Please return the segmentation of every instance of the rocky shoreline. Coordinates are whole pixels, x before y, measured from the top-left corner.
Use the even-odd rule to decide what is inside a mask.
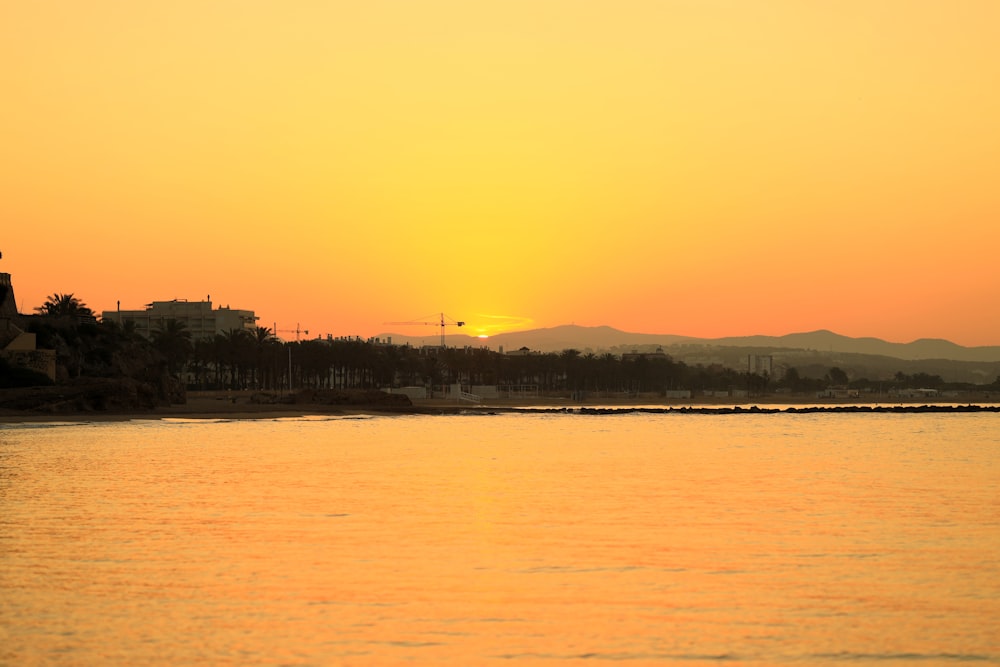
[[[1000,405],[958,404],[899,404],[895,405],[811,405],[780,407],[763,407],[752,405],[748,407],[736,406],[731,407],[697,406],[658,408],[639,407],[635,408],[592,408],[582,407],[575,411],[581,414],[610,414],[643,413],[659,414],[668,413],[691,414],[762,414],[785,413],[803,414],[820,413],[955,413],[978,412],[1000,412]]]
[[[362,411],[396,412],[412,410],[414,406],[406,396],[389,394],[379,391],[303,390],[295,393],[235,392],[166,392],[163,387],[127,379],[87,379],[62,385],[8,389],[0,389],[0,423],[31,421],[79,420],[100,421],[178,417],[205,418],[265,418],[275,416],[299,416],[309,414],[335,414]]]
[[[546,397],[518,401],[500,400],[484,404],[471,404],[439,399],[411,400],[403,395],[374,391],[304,390],[291,394],[272,394],[257,392],[189,392],[174,403],[165,401],[161,389],[130,381],[102,380],[69,385],[0,391],[0,423],[68,421],[125,421],[133,419],[264,419],[367,414],[394,415],[485,415],[509,413],[538,414],[619,415],[636,413],[721,415],[874,413],[1000,413],[1000,406],[992,396],[966,403],[907,403],[819,402],[806,396],[786,397],[778,404],[775,397],[765,397],[758,403],[749,404],[685,402],[658,403],[653,400],[573,402],[566,398]]]

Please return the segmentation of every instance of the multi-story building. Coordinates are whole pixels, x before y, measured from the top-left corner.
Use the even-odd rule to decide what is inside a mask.
[[[773,355],[751,354],[748,357],[748,373],[763,375],[770,377],[774,377]]]
[[[133,322],[137,333],[149,338],[154,331],[163,328],[165,322],[172,319],[182,323],[190,333],[192,340],[210,337],[233,330],[246,330],[253,331],[259,318],[250,310],[231,309],[227,306],[213,309],[211,301],[190,302],[182,299],[176,299],[169,301],[155,301],[147,305],[145,310],[115,310],[102,312],[102,320],[116,322],[123,325],[127,322]]]

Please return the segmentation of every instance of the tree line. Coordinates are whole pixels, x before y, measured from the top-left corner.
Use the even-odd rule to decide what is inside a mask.
[[[744,391],[753,396],[775,391],[810,392],[836,386],[883,391],[906,388],[949,388],[939,376],[897,374],[890,380],[850,379],[845,371],[831,367],[823,378],[803,378],[795,368],[786,369],[780,378],[714,365],[688,365],[662,353],[621,355],[585,353],[571,348],[558,353],[538,353],[523,349],[514,354],[503,354],[484,348],[416,348],[355,339],[282,341],[267,327],[229,331],[195,341],[180,320],[166,320],[145,339],[131,322],[97,321],[92,311],[72,294],[53,294],[26,322],[27,330],[36,334],[38,347],[56,350],[58,379],[63,382],[79,377],[128,377],[148,380],[165,374],[182,379],[190,390],[253,390],[277,392],[306,388],[377,389],[405,386],[439,387],[453,384],[522,387],[531,387],[540,392],[567,392],[575,394],[633,394],[682,390],[701,392]]]

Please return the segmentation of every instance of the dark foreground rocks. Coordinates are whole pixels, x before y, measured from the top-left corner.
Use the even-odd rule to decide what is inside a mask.
[[[258,392],[248,396],[236,393],[208,398],[195,393],[189,401],[180,383],[149,383],[126,379],[87,379],[62,385],[13,389],[0,389],[0,420],[27,417],[89,416],[95,418],[107,418],[137,416],[224,416],[236,414],[249,418],[259,414],[289,413],[337,413],[345,411],[364,410],[383,412],[412,412],[414,408],[408,396],[377,391],[305,389],[293,394],[277,394]]]
[[[0,414],[28,414],[51,415],[101,412],[108,413],[127,413],[151,410],[159,406],[184,403],[185,393],[183,385],[165,376],[156,382],[147,382],[126,378],[83,378],[61,385],[5,389],[0,389]]]

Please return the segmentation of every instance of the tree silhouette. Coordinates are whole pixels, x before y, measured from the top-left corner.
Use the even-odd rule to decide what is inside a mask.
[[[847,386],[849,379],[847,373],[838,367],[831,367],[826,376],[829,383],[835,386]]]
[[[188,360],[193,350],[190,333],[183,322],[175,319],[168,319],[162,322],[161,328],[153,331],[151,337],[152,346],[161,353],[166,360],[168,371],[171,375],[175,375],[184,365]]]
[[[200,338],[194,341],[191,360],[190,370],[192,370],[195,376],[195,382],[198,388],[202,389],[206,389],[208,383],[207,374],[210,369],[214,368],[217,357],[215,353],[215,342],[213,338]],[[213,386],[218,389],[218,378]]]
[[[217,334],[215,339],[218,358],[218,363],[223,364],[230,369],[229,388],[233,390],[245,389],[248,382],[247,378],[248,372],[254,365],[255,355],[254,339],[249,331],[242,329],[231,329],[221,334]]]
[[[78,298],[71,293],[54,293],[46,299],[42,306],[35,308],[36,311],[44,315],[56,317],[60,317],[93,316],[93,311],[88,307]]]
[[[251,337],[253,342],[255,362],[252,371],[252,386],[259,389],[265,387],[265,370],[269,358],[273,356],[267,353],[276,343],[272,330],[267,327],[261,327],[257,326],[251,333]]]

